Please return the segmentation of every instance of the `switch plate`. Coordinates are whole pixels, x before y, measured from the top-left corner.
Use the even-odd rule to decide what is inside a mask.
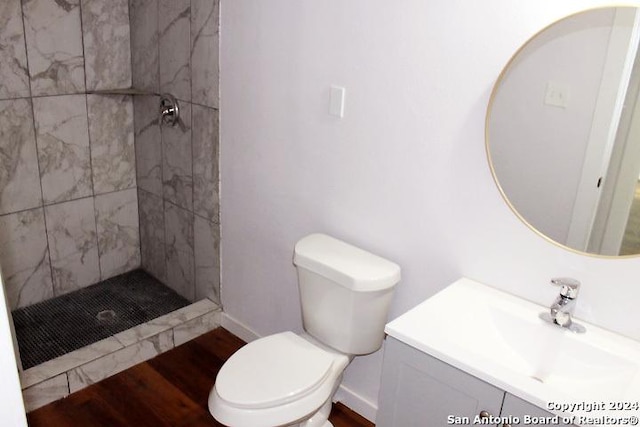
[[[563,108],[567,108],[568,104],[569,90],[568,86],[560,83],[550,81],[547,83],[544,102],[546,106],[547,105]]]
[[[330,91],[330,97],[329,114],[341,118],[345,117],[344,116],[345,87],[331,86]]]

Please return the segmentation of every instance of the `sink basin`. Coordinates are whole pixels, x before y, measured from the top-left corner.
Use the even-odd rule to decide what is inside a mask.
[[[555,414],[566,415],[547,403],[552,402],[561,403],[638,401],[640,397],[640,343],[579,320],[574,320],[587,328],[585,333],[577,334],[541,320],[538,316],[549,309],[468,279],[464,277],[387,325],[385,330],[389,335],[512,394]],[[611,415],[637,415],[630,413],[622,414],[618,411]],[[572,415],[587,415],[574,410]]]
[[[618,353],[613,352],[610,345],[598,346],[598,342],[589,342],[596,334],[583,340],[582,336],[534,318],[525,319],[520,315],[508,312],[500,308],[495,308],[491,313],[492,325],[505,346],[504,351],[510,352],[514,360],[519,359],[518,372],[561,392],[566,392],[587,400],[621,399],[624,395],[625,390],[631,387],[639,369],[638,360],[632,361]]]

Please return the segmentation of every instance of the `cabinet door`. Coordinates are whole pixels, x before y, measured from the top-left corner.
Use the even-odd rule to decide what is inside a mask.
[[[514,420],[513,425],[569,425],[563,422],[562,417],[556,418],[553,414],[508,393],[506,393],[502,409],[501,417]],[[508,427],[507,423],[504,427]]]
[[[409,346],[389,336],[385,343],[385,349],[379,407],[376,423],[377,427],[441,427],[450,424],[473,424],[474,419],[483,410],[495,417],[499,415],[504,395],[503,391]]]

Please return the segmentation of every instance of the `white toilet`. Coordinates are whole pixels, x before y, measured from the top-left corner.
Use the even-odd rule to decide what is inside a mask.
[[[341,381],[343,371],[355,355],[372,353],[381,347],[384,336],[384,328],[394,287],[400,281],[400,267],[396,264],[324,234],[312,234],[302,239],[295,245],[294,262],[297,268],[305,333],[298,335],[292,332],[277,333],[251,342],[232,355],[219,372],[208,400],[210,413],[221,423],[233,427],[269,427],[289,425],[332,427],[328,419],[333,396]]]

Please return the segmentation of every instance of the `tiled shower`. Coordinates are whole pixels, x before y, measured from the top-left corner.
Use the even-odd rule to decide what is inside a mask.
[[[0,266],[11,311],[41,302],[141,268],[191,302],[207,298],[219,304],[218,89],[219,0],[3,0],[0,4],[0,228]],[[182,123],[175,127],[160,126],[158,113],[161,93],[172,93],[180,102]]]
[[[159,126],[157,113],[160,102],[157,96],[134,96],[134,103],[137,179],[141,227],[141,266],[189,300],[208,298],[219,302],[219,214],[218,149],[218,47],[219,0],[131,0],[130,14],[133,75],[133,88],[154,93],[170,93],[180,101],[181,125],[173,127]]]
[[[140,260],[136,184],[133,105],[130,97],[87,95],[88,91],[105,88],[111,85],[131,85],[131,67],[124,65],[129,61],[127,4],[120,4],[106,20],[93,14],[102,12],[91,7],[82,7],[84,22],[95,22],[95,26],[81,25],[81,9],[78,4],[36,0],[7,0],[0,11],[2,44],[8,47],[1,50],[0,124],[2,168],[0,174],[0,264],[5,279],[7,296],[12,309],[28,305],[75,290],[139,266]],[[98,44],[98,38],[108,26],[121,37],[112,39],[108,53],[95,49],[92,54],[83,55],[83,41],[89,46]],[[116,44],[124,52],[112,59],[108,56]],[[87,0],[87,6],[96,2]]]

